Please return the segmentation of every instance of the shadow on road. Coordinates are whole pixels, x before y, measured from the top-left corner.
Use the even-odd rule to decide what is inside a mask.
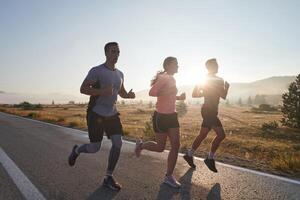
[[[180,189],[175,189],[165,184],[161,184],[159,192],[157,196],[157,200],[164,199],[172,199],[172,197],[177,195],[180,194],[181,199],[190,199],[190,191],[192,183],[191,184],[192,177],[194,170],[190,168],[179,180],[179,181],[182,185]]]
[[[109,200],[113,199],[116,194],[117,196],[118,191],[113,191],[110,189],[106,187],[102,186],[101,186],[93,192],[87,199],[88,200],[97,200],[95,199],[100,200],[98,199],[105,200]]]
[[[211,189],[209,193],[208,192],[207,200],[221,200],[221,187],[219,183],[216,183]]]
[[[179,180],[179,181],[182,185],[180,195],[181,199],[185,199],[187,200],[191,199],[191,194],[190,196],[192,184],[192,177],[195,170],[196,169],[189,168],[186,172]]]
[[[200,198],[199,199],[216,200],[221,200],[221,196],[220,191],[221,193],[221,188],[219,183],[217,183],[209,190],[206,188],[193,184],[192,183],[192,178],[194,170],[190,168],[179,180],[179,181],[182,185],[180,189],[174,189],[167,185],[162,183],[156,199],[159,200],[165,200],[172,199],[176,196],[183,200],[187,200],[194,199],[197,197],[194,196],[191,197],[191,189],[196,190],[201,193],[201,195],[196,198]]]

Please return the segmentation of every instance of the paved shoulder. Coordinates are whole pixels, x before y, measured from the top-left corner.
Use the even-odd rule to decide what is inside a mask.
[[[217,164],[219,174],[210,173],[201,160],[196,160],[197,168],[196,172],[190,169],[180,155],[175,171],[175,175],[183,185],[180,190],[173,189],[162,183],[166,169],[167,151],[160,154],[156,153],[144,152],[138,160],[133,153],[134,144],[125,141],[122,148],[122,153],[114,176],[124,186],[120,192],[114,192],[101,186],[107,165],[107,160],[111,144],[109,140],[104,140],[100,152],[92,155],[81,154],[74,167],[68,167],[67,158],[73,145],[88,142],[86,134],[81,131],[47,124],[0,113],[0,146],[41,193],[48,199],[163,199],[300,199],[300,184],[282,180],[269,176],[265,176]],[[16,189],[11,186],[11,181],[7,175],[1,175],[1,183],[3,179],[8,186],[3,186],[7,191]],[[0,168],[0,175],[4,170]]]

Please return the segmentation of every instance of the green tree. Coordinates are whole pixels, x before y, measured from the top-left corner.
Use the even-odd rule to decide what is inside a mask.
[[[293,128],[300,128],[300,74],[298,74],[295,81],[290,84],[287,92],[282,95],[283,103],[282,109],[283,117],[281,121],[283,125]]]

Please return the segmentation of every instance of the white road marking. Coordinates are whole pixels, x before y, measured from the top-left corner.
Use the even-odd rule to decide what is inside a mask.
[[[25,199],[30,200],[45,200],[45,198],[39,191],[30,181],[24,174],[17,166],[7,155],[2,149],[0,146],[0,162],[15,184],[25,198]]]
[[[286,182],[295,184],[300,185],[300,181],[275,175],[270,174],[258,171],[245,168],[232,165],[219,162],[216,162],[217,164],[225,167],[234,169],[254,174],[271,178]],[[5,113],[3,113],[11,116],[14,117],[31,121],[35,122],[52,126],[56,127],[69,129],[74,130],[74,134],[73,132],[72,134],[77,136],[81,138],[88,138],[87,132],[82,130],[74,129],[53,124],[45,122],[27,118]],[[128,144],[135,145],[135,143],[131,141],[125,140],[122,141]],[[194,159],[202,161],[205,159],[198,157],[194,157]],[[182,156],[185,154],[179,153],[180,156]],[[165,150],[165,152],[170,152],[167,150]]]

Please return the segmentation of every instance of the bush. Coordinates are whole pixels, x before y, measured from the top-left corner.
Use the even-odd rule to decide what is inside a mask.
[[[131,133],[127,130],[123,129],[123,135],[125,136],[127,136]]]
[[[295,153],[286,153],[284,154],[274,158],[271,163],[272,167],[279,170],[286,172],[300,172],[300,155]]]
[[[62,117],[59,117],[57,120],[57,122],[64,122],[66,120]]]
[[[32,112],[28,114],[27,117],[35,119],[41,116],[37,113],[33,112]]]
[[[275,121],[271,121],[273,122],[264,123],[262,124],[261,129],[263,132],[264,133],[268,133],[273,132],[277,129],[278,129],[279,126],[277,122]]]
[[[19,104],[13,106],[15,107],[18,108],[21,108],[25,110],[41,110],[43,108],[41,104],[32,104],[28,102],[25,101]]]
[[[146,111],[140,108],[137,108],[137,109],[136,113],[141,114],[145,114],[146,112]]]
[[[153,128],[152,119],[149,120],[151,121],[146,121],[145,123],[144,130],[143,128],[144,135],[147,139],[154,140],[155,138],[155,134]]]
[[[71,121],[70,123],[69,121],[68,127],[72,127],[70,128],[75,127],[79,125],[77,122]]]
[[[180,101],[180,102],[176,104],[176,110],[178,114],[178,117],[180,117],[184,116],[187,112],[187,106],[185,102],[184,101]]]
[[[278,110],[274,107],[268,104],[260,104],[258,109],[262,111],[276,111]]]
[[[148,108],[153,108],[154,105],[153,104],[151,100],[148,104]]]

